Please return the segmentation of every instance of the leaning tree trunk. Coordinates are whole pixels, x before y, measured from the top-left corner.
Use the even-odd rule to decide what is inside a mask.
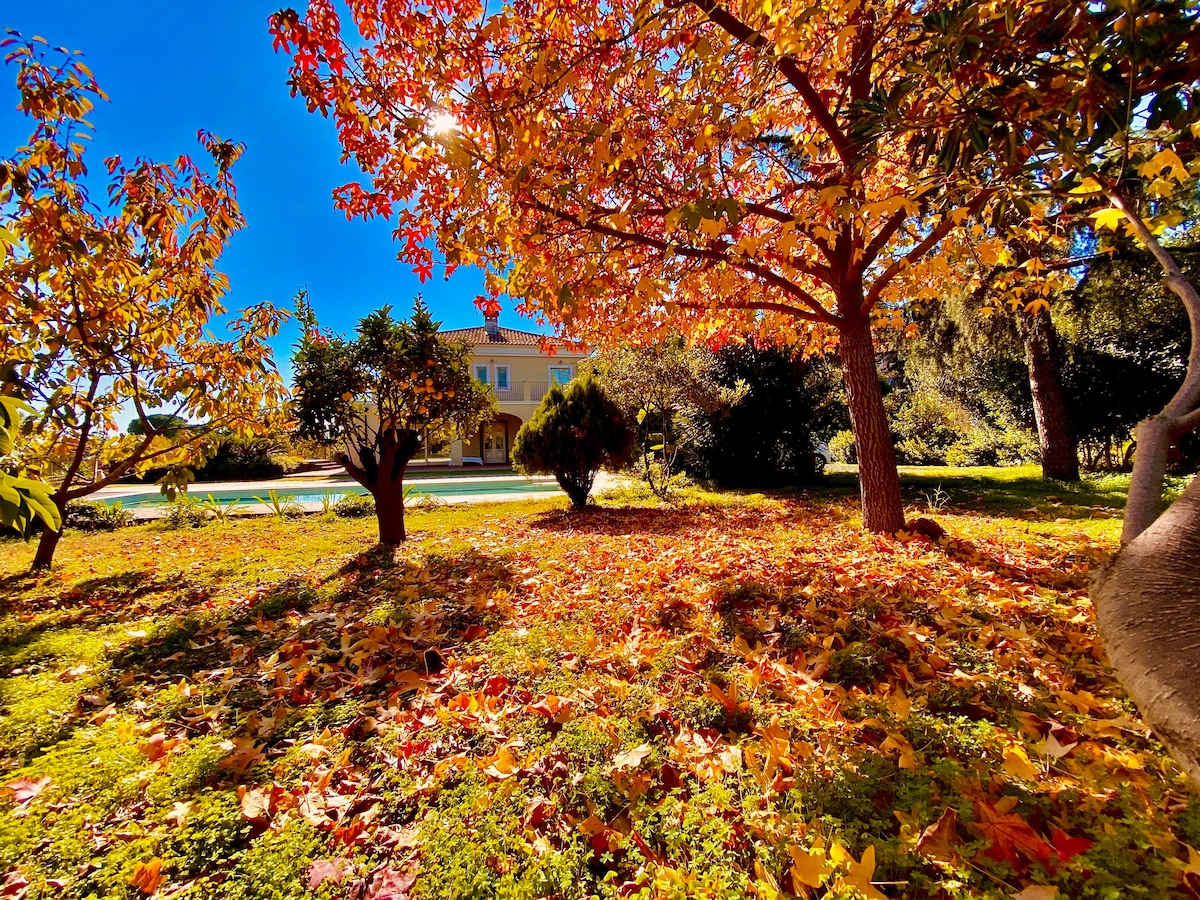
[[[347,453],[340,456],[339,461],[356,481],[370,492],[375,501],[380,545],[397,546],[406,540],[403,475],[407,465],[420,447],[420,433],[414,430],[386,430],[377,435],[372,446],[357,446],[357,463]]]
[[[1020,325],[1039,439],[1043,474],[1045,478],[1067,481],[1078,481],[1080,477],[1077,443],[1069,420],[1062,383],[1057,336],[1048,312],[1042,312],[1022,321]]]
[[[1113,668],[1140,711],[1196,787],[1200,791],[1200,680],[1196,676],[1196,662],[1200,645],[1200,477],[1194,477],[1181,499],[1160,516],[1167,452],[1171,442],[1200,426],[1200,294],[1183,274],[1169,252],[1161,246],[1135,210],[1131,210],[1118,193],[1106,192],[1113,205],[1120,209],[1164,270],[1166,286],[1181,299],[1189,316],[1192,343],[1184,382],[1160,414],[1143,421],[1137,428],[1138,441],[1122,533],[1122,548],[1109,565],[1098,573],[1091,586],[1100,631]]]
[[[1200,680],[1197,676],[1197,661],[1200,656],[1200,477],[1196,477],[1180,499],[1116,556],[1112,563],[1098,574],[1091,589],[1107,655],[1122,684],[1164,745],[1196,786],[1200,786]]]
[[[904,527],[904,516],[895,451],[882,400],[869,320],[864,316],[843,321],[839,328],[839,348],[848,403],[858,458],[863,524],[868,531],[879,533],[893,533]]]

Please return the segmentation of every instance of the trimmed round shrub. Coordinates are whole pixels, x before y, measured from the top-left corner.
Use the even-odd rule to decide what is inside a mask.
[[[597,382],[586,376],[569,384],[565,390],[555,385],[545,396],[533,416],[517,433],[511,453],[515,467],[525,474],[553,474],[577,510],[585,507],[596,475],[602,466],[620,468],[629,460],[632,444],[632,434],[620,409],[604,393]]]

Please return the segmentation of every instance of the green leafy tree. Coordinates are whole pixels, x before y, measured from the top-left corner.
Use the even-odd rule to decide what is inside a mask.
[[[564,388],[555,385],[545,396],[531,419],[521,427],[515,439],[512,454],[514,464],[521,472],[553,474],[577,510],[585,507],[597,474],[602,467],[618,468],[630,461],[631,434],[621,409],[607,397],[597,381],[584,375]]]
[[[833,365],[819,357],[804,358],[796,349],[762,346],[752,341],[744,345],[730,345],[717,351],[711,376],[720,390],[734,394],[730,401],[696,411],[690,422],[691,444],[685,455],[685,466],[696,475],[730,487],[762,487],[806,483],[817,479],[825,462],[815,451],[816,434],[828,434],[850,425],[841,384]]]
[[[26,41],[13,33],[2,42],[17,73],[18,107],[34,125],[26,143],[0,162],[0,374],[34,410],[20,446],[21,461],[54,483],[53,500],[59,511],[121,478],[157,467],[170,467],[165,487],[187,483],[193,466],[212,449],[206,438],[219,429],[245,434],[267,433],[276,427],[287,395],[268,344],[286,315],[264,303],[233,317],[223,340],[212,334],[213,318],[221,315],[228,281],[214,266],[231,238],[243,225],[231,170],[245,147],[201,131],[199,138],[214,164],[209,172],[184,155],[170,164],[108,157],[108,203],[100,205],[88,195],[86,154],[94,102],[105,96],[78,55],[45,49],[42,39]],[[44,529],[32,564],[35,569],[50,567],[61,533]],[[198,424],[183,431],[158,428],[151,416],[159,413],[185,418]],[[121,434],[119,422],[133,410],[142,426],[141,435]]]
[[[172,438],[182,434],[188,430],[189,424],[185,418],[176,415],[161,413],[147,415],[145,423],[139,418],[132,421],[127,428],[127,434],[138,436],[144,436],[149,428],[166,437]]]
[[[304,330],[294,358],[294,413],[299,422],[299,435],[342,448],[338,460],[352,477],[374,496],[381,545],[396,545],[406,540],[403,478],[405,468],[421,446],[424,435],[465,434],[473,432],[496,413],[490,390],[474,381],[470,372],[471,347],[466,343],[447,340],[438,334],[439,326],[418,297],[410,320],[396,321],[387,306],[361,319],[352,340],[321,330],[303,291],[297,300],[298,318]]]
[[[653,493],[661,499],[668,500],[677,466],[693,437],[691,425],[698,415],[713,414],[737,401],[745,390],[742,385],[722,386],[714,377],[715,355],[703,348],[687,348],[676,338],[655,347],[618,349],[601,354],[589,364],[605,392],[635,426],[642,475]]]
[[[35,523],[39,520],[53,531],[61,531],[62,515],[52,498],[52,487],[40,481],[26,477],[17,466],[0,468],[0,526],[13,528],[27,540],[35,532]],[[11,396],[0,396],[0,459],[11,456],[21,424],[21,412],[34,413],[33,408]]]

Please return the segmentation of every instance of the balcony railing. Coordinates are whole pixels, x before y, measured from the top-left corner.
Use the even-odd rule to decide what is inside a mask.
[[[510,383],[507,388],[494,387],[494,392],[498,401],[503,402],[530,402],[539,403],[549,389],[549,384],[545,382],[535,382],[523,381]]]

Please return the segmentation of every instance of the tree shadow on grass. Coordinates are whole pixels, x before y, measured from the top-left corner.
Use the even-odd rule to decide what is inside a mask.
[[[925,505],[957,514],[979,514],[1041,521],[1058,519],[1079,520],[1112,517],[1120,514],[1126,501],[1128,479],[1123,477],[1090,477],[1075,483],[1055,481],[1021,473],[1026,470],[996,468],[956,470],[944,467],[901,467],[901,491],[906,504],[917,506]],[[827,474],[822,485],[799,488],[798,494],[810,497],[848,498],[859,494],[859,480],[856,472],[836,472]]]
[[[0,659],[11,658],[25,646],[50,632],[85,626],[98,627],[136,620],[161,611],[161,604],[146,603],[147,599],[155,595],[176,595],[187,598],[188,605],[207,599],[207,590],[195,587],[189,580],[176,578],[166,579],[144,572],[129,572],[90,579],[72,584],[36,597],[11,596],[0,601],[0,615],[10,616],[0,637]],[[44,615],[28,616],[30,612]]]
[[[537,514],[529,520],[531,529],[552,532],[574,534],[596,534],[610,536],[638,534],[654,534],[667,535],[681,533],[702,523],[706,516],[706,510],[689,507],[590,507],[580,510],[552,510]]]

